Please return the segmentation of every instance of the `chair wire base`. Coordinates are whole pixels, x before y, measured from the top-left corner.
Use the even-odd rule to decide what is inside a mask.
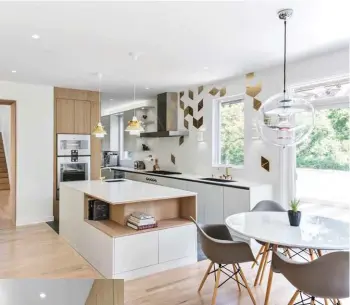
[[[326,303],[318,301],[315,297],[300,291],[299,290],[300,300],[300,301],[293,304],[294,305],[314,305],[318,304],[323,305]],[[336,299],[329,299],[330,303],[334,305],[341,305],[340,301]]]
[[[232,271],[225,267],[229,264],[218,264],[219,266],[217,269],[216,264],[214,264],[214,267],[212,271],[207,274],[211,274],[214,273],[215,280],[216,282],[216,273],[218,269],[221,269],[221,272],[228,276],[228,277],[226,280],[219,284],[218,288],[219,288],[223,285],[229,280],[231,279],[233,280],[240,285],[247,289],[247,287],[242,283],[238,280],[235,279],[234,276],[239,275],[241,270],[241,266],[240,268],[239,264],[235,264],[236,268],[237,268],[236,271]]]

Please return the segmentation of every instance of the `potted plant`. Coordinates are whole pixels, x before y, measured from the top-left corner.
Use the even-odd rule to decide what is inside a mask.
[[[299,208],[300,200],[294,199],[292,201],[291,199],[290,206],[291,208],[288,212],[289,221],[291,226],[296,226],[296,227],[300,225],[301,217],[301,212],[297,209]]]

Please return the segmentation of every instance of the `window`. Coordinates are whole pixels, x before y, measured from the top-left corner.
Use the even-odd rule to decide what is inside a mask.
[[[349,137],[350,123],[349,97],[350,93],[350,79],[349,75],[345,75],[330,79],[321,80],[308,84],[296,86],[292,89],[294,93],[302,96],[313,104],[315,109],[315,122],[313,131],[304,142],[300,143],[294,150],[290,164],[295,164],[295,168],[296,174],[292,182],[293,195],[302,200],[302,208],[312,210],[316,210],[319,215],[327,216],[332,215],[332,217],[347,220],[350,207],[350,196],[348,190],[348,186],[350,179],[350,173],[349,169],[350,159],[350,141]]]
[[[213,139],[214,137],[213,146],[213,163],[216,165],[230,165],[238,167],[242,167],[244,164],[244,95],[237,96],[233,96],[226,98],[216,100],[214,104],[214,125],[213,132],[214,130]]]

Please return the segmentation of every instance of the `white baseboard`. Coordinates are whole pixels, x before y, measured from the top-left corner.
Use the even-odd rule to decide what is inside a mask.
[[[54,217],[52,216],[48,216],[42,219],[24,219],[16,220],[16,226],[20,226],[31,225],[36,224],[49,222],[54,220]]]
[[[150,275],[156,273],[172,269],[177,268],[188,265],[193,264],[197,262],[197,252],[196,250],[196,255],[163,263],[134,270],[113,275],[114,280],[115,279],[119,279],[130,280]]]

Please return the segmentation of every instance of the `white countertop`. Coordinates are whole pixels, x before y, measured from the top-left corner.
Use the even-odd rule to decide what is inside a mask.
[[[205,180],[205,181],[201,180],[201,178],[208,178],[203,176],[193,174],[163,175],[152,173],[148,173],[144,170],[139,170],[127,167],[123,167],[119,166],[117,167],[110,167],[111,169],[125,171],[138,173],[142,174],[146,174],[164,177],[169,178],[174,178],[178,179],[189,180],[204,183],[217,185],[224,186],[234,187],[251,188],[264,185],[263,183],[252,182],[239,179],[238,178],[238,182],[234,177],[235,182],[218,182]]]
[[[61,186],[64,186],[76,189],[88,195],[112,204],[121,204],[133,202],[138,202],[159,200],[195,196],[197,193],[172,188],[128,180],[120,182],[114,182],[110,183],[98,180],[90,180],[87,181],[61,182]]]

